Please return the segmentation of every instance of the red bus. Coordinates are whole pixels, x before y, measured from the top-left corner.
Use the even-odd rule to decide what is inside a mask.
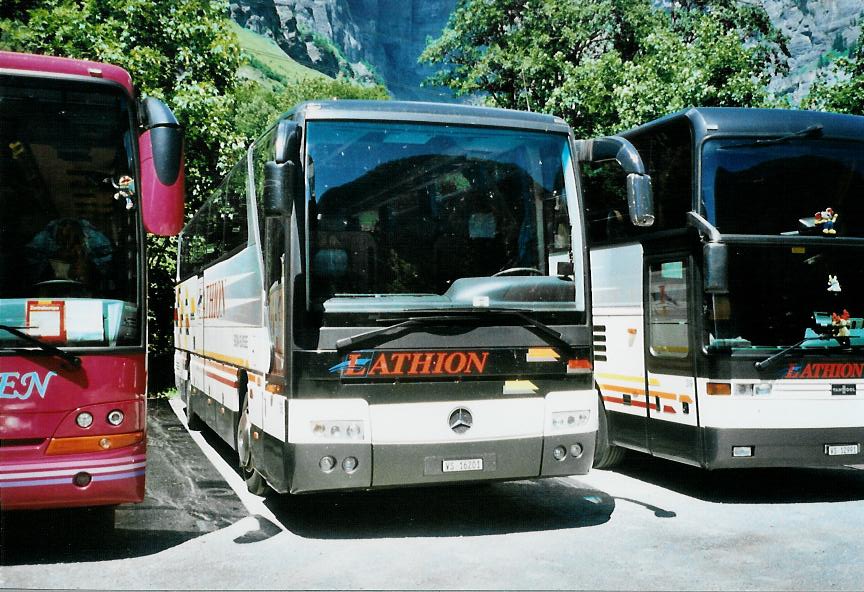
[[[172,112],[159,99],[138,99],[128,72],[116,66],[73,59],[0,52],[0,441],[0,504],[2,510],[99,506],[111,517],[116,504],[143,500],[146,462],[146,288],[145,231],[165,236],[177,233],[183,225],[184,174],[181,130]]]

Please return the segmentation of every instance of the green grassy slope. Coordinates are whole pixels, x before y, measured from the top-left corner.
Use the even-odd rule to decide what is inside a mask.
[[[273,41],[252,31],[241,27],[231,20],[231,26],[239,38],[241,47],[250,59],[250,65],[241,69],[241,74],[247,77],[255,79],[263,83],[278,83],[285,84],[305,78],[313,78],[331,80],[327,75],[305,66],[297,62],[289,56]]]

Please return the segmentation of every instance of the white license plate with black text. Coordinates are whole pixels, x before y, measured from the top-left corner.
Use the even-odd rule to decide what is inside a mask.
[[[477,458],[475,459],[443,460],[442,472],[453,472],[472,471],[483,470],[483,458]]]
[[[829,456],[852,455],[858,454],[860,449],[859,444],[855,443],[856,444],[845,444],[825,445],[825,453]]]

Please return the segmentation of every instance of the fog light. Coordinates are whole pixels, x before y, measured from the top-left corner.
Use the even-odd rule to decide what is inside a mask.
[[[119,426],[123,421],[125,417],[122,411],[114,409],[110,412],[107,417],[108,423],[114,426]]]
[[[75,422],[78,426],[82,428],[87,428],[91,426],[93,422],[93,416],[88,412],[82,412],[77,415]]]
[[[567,453],[567,449],[563,446],[559,446],[553,449],[553,456],[556,460],[561,461],[566,457]]]
[[[570,449],[570,453],[573,457],[577,458],[581,456],[583,452],[583,450],[582,446],[578,443],[571,445]]]
[[[323,472],[331,472],[336,465],[336,459],[331,456],[323,456],[319,462],[319,466]]]
[[[343,460],[342,465],[343,470],[347,473],[353,473],[357,468],[358,464],[358,460],[352,456],[348,456]]]
[[[732,457],[752,457],[754,452],[754,446],[733,446],[732,451]]]
[[[73,477],[73,481],[74,485],[81,487],[85,487],[92,481],[92,477],[89,473],[83,472],[79,472]]]

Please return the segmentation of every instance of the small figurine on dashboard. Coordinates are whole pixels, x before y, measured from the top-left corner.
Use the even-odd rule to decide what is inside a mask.
[[[849,330],[850,322],[850,314],[845,308],[840,316],[833,312],[831,317],[832,321],[832,335],[842,346],[849,346],[850,342],[850,334]]]
[[[841,292],[842,290],[838,279],[836,275],[829,274],[828,278],[828,282],[827,291],[832,292]]]
[[[815,214],[815,224],[821,228],[823,234],[834,235],[836,234],[836,229],[834,229],[834,225],[836,222],[838,216],[831,207],[826,208],[826,209]]]

